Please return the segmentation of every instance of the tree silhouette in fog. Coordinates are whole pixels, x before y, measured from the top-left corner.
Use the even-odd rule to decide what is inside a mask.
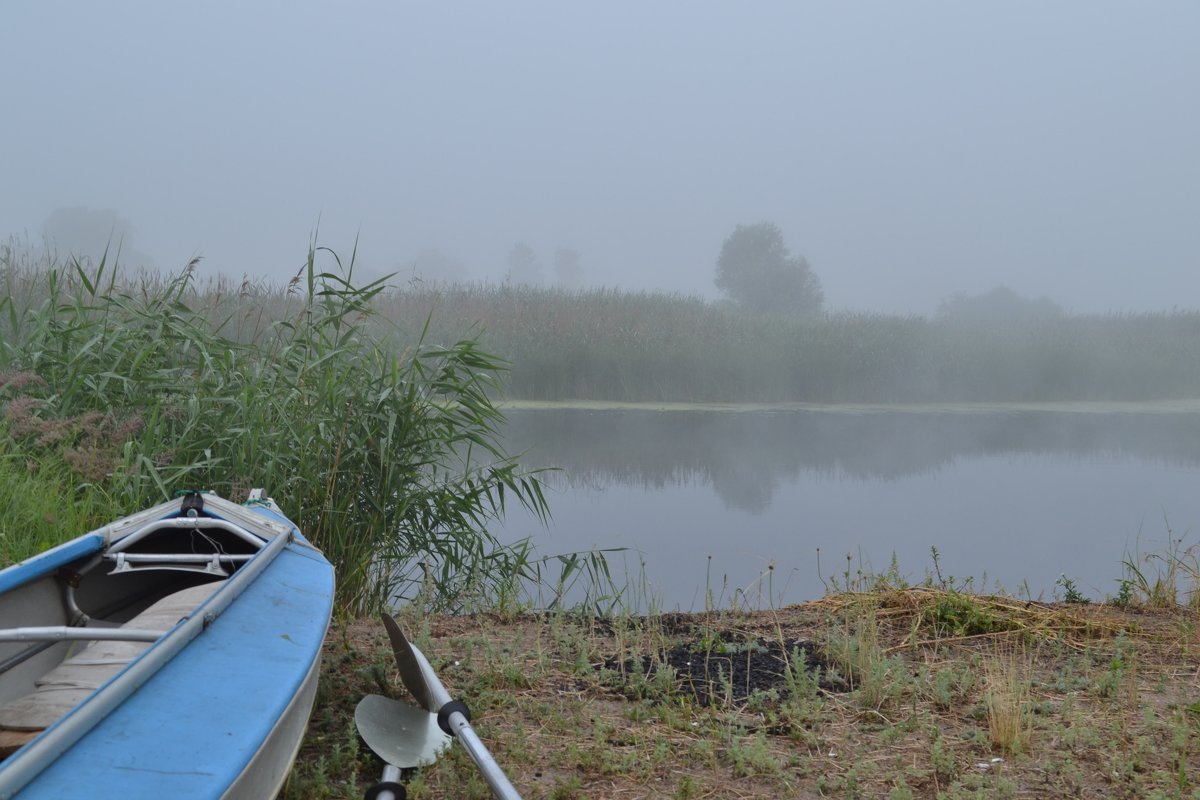
[[[569,247],[558,247],[554,252],[552,262],[558,285],[563,288],[572,290],[580,288],[583,282],[583,269],[581,263],[582,257],[578,251]]]
[[[814,313],[820,310],[824,299],[820,282],[803,256],[792,256],[784,243],[781,231],[774,223],[765,222],[754,225],[739,225],[725,241],[717,261],[715,285],[731,299],[746,308],[757,311],[804,313]]]
[[[508,260],[509,269],[506,276],[506,281],[513,284],[522,285],[540,285],[543,281],[542,266],[533,249],[526,242],[518,242],[509,253]]]
[[[119,254],[121,262],[139,267],[152,266],[150,257],[133,247],[134,228],[131,222],[111,209],[97,209],[80,206],[56,208],[43,222],[42,229],[44,244],[48,251],[61,258],[75,258],[86,260],[99,259],[107,250],[110,260]]]
[[[1025,296],[1004,285],[999,285],[988,291],[974,296],[961,291],[941,300],[937,313],[939,319],[954,322],[1003,326],[1058,319],[1064,315],[1062,307],[1054,300],[1046,296],[1034,298]]]
[[[462,260],[432,248],[421,249],[416,256],[412,267],[414,276],[418,279],[446,285],[460,283],[467,279],[468,269]]]

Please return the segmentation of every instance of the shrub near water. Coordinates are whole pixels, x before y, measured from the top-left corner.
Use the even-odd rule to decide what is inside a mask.
[[[9,376],[0,392],[8,450],[24,458],[59,459],[70,467],[75,484],[97,488],[126,512],[163,500],[179,489],[206,488],[237,499],[251,486],[264,486],[338,569],[338,606],[351,614],[377,608],[398,593],[413,594],[418,564],[435,582],[437,591],[426,595],[450,610],[507,590],[527,566],[525,548],[501,546],[485,529],[511,497],[544,516],[546,507],[537,475],[523,472],[497,445],[496,430],[502,418],[490,399],[504,364],[466,338],[447,346],[428,346],[419,336],[402,352],[382,345],[370,315],[382,282],[356,287],[334,254],[311,249],[304,271],[269,303],[245,285],[237,295],[197,290],[194,263],[176,277],[123,282],[105,259],[95,268],[0,264],[0,370]],[[338,269],[323,273],[316,264],[322,254]]]

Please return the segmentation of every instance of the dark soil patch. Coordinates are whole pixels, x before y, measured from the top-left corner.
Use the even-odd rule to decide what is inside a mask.
[[[826,657],[810,640],[802,639],[773,640],[723,636],[683,642],[671,648],[641,655],[641,660],[627,659],[623,662],[611,657],[605,661],[604,668],[622,674],[626,688],[634,688],[637,674],[645,681],[652,680],[666,666],[674,671],[676,692],[693,696],[702,706],[744,702],[757,692],[776,692],[780,698],[789,695],[787,671],[796,654],[803,656],[805,668],[822,689],[844,692],[846,685],[830,669]]]
[[[684,635],[691,634],[695,629],[694,615],[681,613],[664,613],[658,618],[660,627],[664,634],[668,636]]]
[[[695,615],[678,612],[660,614],[654,619],[663,634],[669,636],[690,635],[696,628]],[[592,615],[580,614],[576,620],[579,624],[590,628],[593,633],[605,636],[613,636],[616,631],[613,622],[613,618]],[[542,619],[549,620],[558,612],[544,612],[539,615]],[[640,624],[644,625],[651,619],[646,617],[636,618]]]

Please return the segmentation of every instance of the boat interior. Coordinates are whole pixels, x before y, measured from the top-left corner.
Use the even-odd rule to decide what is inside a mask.
[[[261,549],[275,531],[207,512],[201,495],[189,495],[171,508],[157,508],[109,526],[107,535],[89,534],[0,573],[0,730],[0,758],[7,757],[82,702],[216,592],[224,582]]]

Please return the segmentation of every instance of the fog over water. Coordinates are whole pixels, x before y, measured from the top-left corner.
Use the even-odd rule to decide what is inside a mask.
[[[546,529],[523,513],[510,513],[501,534],[511,540],[530,535],[542,553],[623,547],[629,551],[610,555],[619,579],[645,580],[665,609],[702,610],[706,587],[730,602],[733,591],[745,589],[753,605],[768,603],[766,585],[758,581],[774,563],[773,602],[797,602],[821,596],[846,569],[883,572],[895,554],[903,577],[917,584],[935,571],[930,548],[939,550],[942,578],[973,579],[973,588],[1047,599],[1063,595],[1059,577],[1065,573],[1086,595],[1098,600],[1115,594],[1125,558],[1189,550],[1194,558],[1200,529],[1200,427],[1195,414],[1020,412],[937,413],[548,411],[512,412],[507,435],[514,447],[528,451],[527,463],[557,463],[563,470],[550,476],[553,518]],[[1138,562],[1152,576],[1164,561]]]
[[[1200,296],[1200,47],[1200,5],[1188,2],[729,4],[687,2],[579,4],[96,3],[13,0],[3,10],[0,236],[26,236],[36,244],[59,209],[86,208],[109,215],[77,216],[78,237],[57,228],[59,248],[97,250],[108,230],[124,233],[126,256],[174,270],[201,253],[203,271],[286,279],[296,271],[318,219],[322,242],[348,252],[358,235],[361,263],[372,272],[421,270],[429,277],[500,280],[515,243],[526,242],[549,270],[556,247],[578,250],[581,283],[713,295],[713,264],[722,243],[737,223],[776,222],[792,250],[805,256],[824,284],[828,308],[929,312],[952,291],[980,292],[1001,283],[1078,311],[1195,307]]]

